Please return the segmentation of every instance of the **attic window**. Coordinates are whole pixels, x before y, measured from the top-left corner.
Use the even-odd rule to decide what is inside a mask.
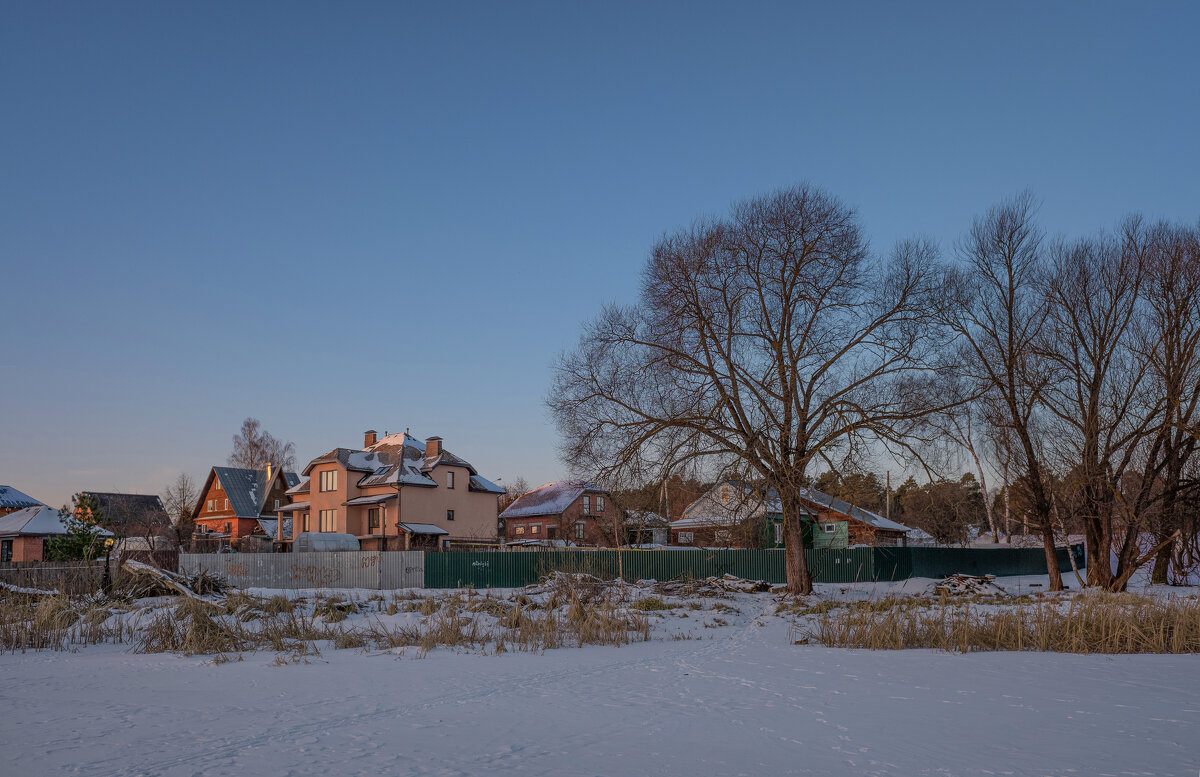
[[[720,493],[720,498],[722,502],[728,502],[730,495],[729,488],[726,486],[722,486]]]

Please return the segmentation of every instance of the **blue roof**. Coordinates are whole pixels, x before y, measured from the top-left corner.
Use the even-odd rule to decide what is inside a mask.
[[[29,507],[42,506],[43,503],[10,486],[0,485],[0,508],[9,509],[21,509]]]

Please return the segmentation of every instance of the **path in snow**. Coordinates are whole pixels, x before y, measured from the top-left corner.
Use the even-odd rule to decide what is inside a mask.
[[[493,656],[436,651],[426,658],[331,650],[311,664],[271,667],[272,654],[248,654],[244,661],[215,666],[195,657],[133,655],[110,645],[77,652],[0,656],[8,681],[0,691],[2,774],[29,777],[58,774],[184,777],[195,775],[552,775],[746,775],[789,774],[880,775],[1196,775],[1200,769],[1200,656],[1089,656],[1002,653],[953,655],[922,651],[890,652],[849,651],[788,644],[786,625],[773,617],[760,627],[748,616],[732,627],[702,630],[714,638]]]

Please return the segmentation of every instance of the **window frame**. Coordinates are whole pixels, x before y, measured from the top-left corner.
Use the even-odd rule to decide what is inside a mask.
[[[582,497],[582,509],[584,514],[587,515],[591,514],[591,500],[590,495],[584,494]]]
[[[380,528],[380,508],[375,507],[367,509],[367,523],[368,533],[373,533],[375,530]]]
[[[447,509],[446,514],[446,521],[455,521],[455,509]]]
[[[336,509],[327,509],[325,510],[320,510],[318,514],[318,524],[317,529],[318,533],[334,533],[336,526]]]
[[[452,470],[447,470],[447,489],[455,489],[455,472]]]
[[[574,539],[581,540],[585,538],[586,525],[584,521],[576,521],[574,524]]]
[[[318,491],[322,493],[332,492],[337,490],[337,469],[320,471],[319,476]]]
[[[603,513],[605,509],[605,498],[601,495],[597,495],[595,500],[596,506],[596,511],[599,513]]]

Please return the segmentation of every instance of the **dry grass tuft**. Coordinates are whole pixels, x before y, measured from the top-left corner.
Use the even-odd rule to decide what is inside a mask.
[[[1128,594],[1087,593],[1068,600],[1050,600],[999,607],[984,605],[938,606],[842,607],[823,612],[814,626],[799,631],[802,636],[828,646],[876,649],[929,648],[957,652],[1010,650],[1116,654],[1145,653],[1200,653],[1200,601],[1193,598],[1166,599]]]

